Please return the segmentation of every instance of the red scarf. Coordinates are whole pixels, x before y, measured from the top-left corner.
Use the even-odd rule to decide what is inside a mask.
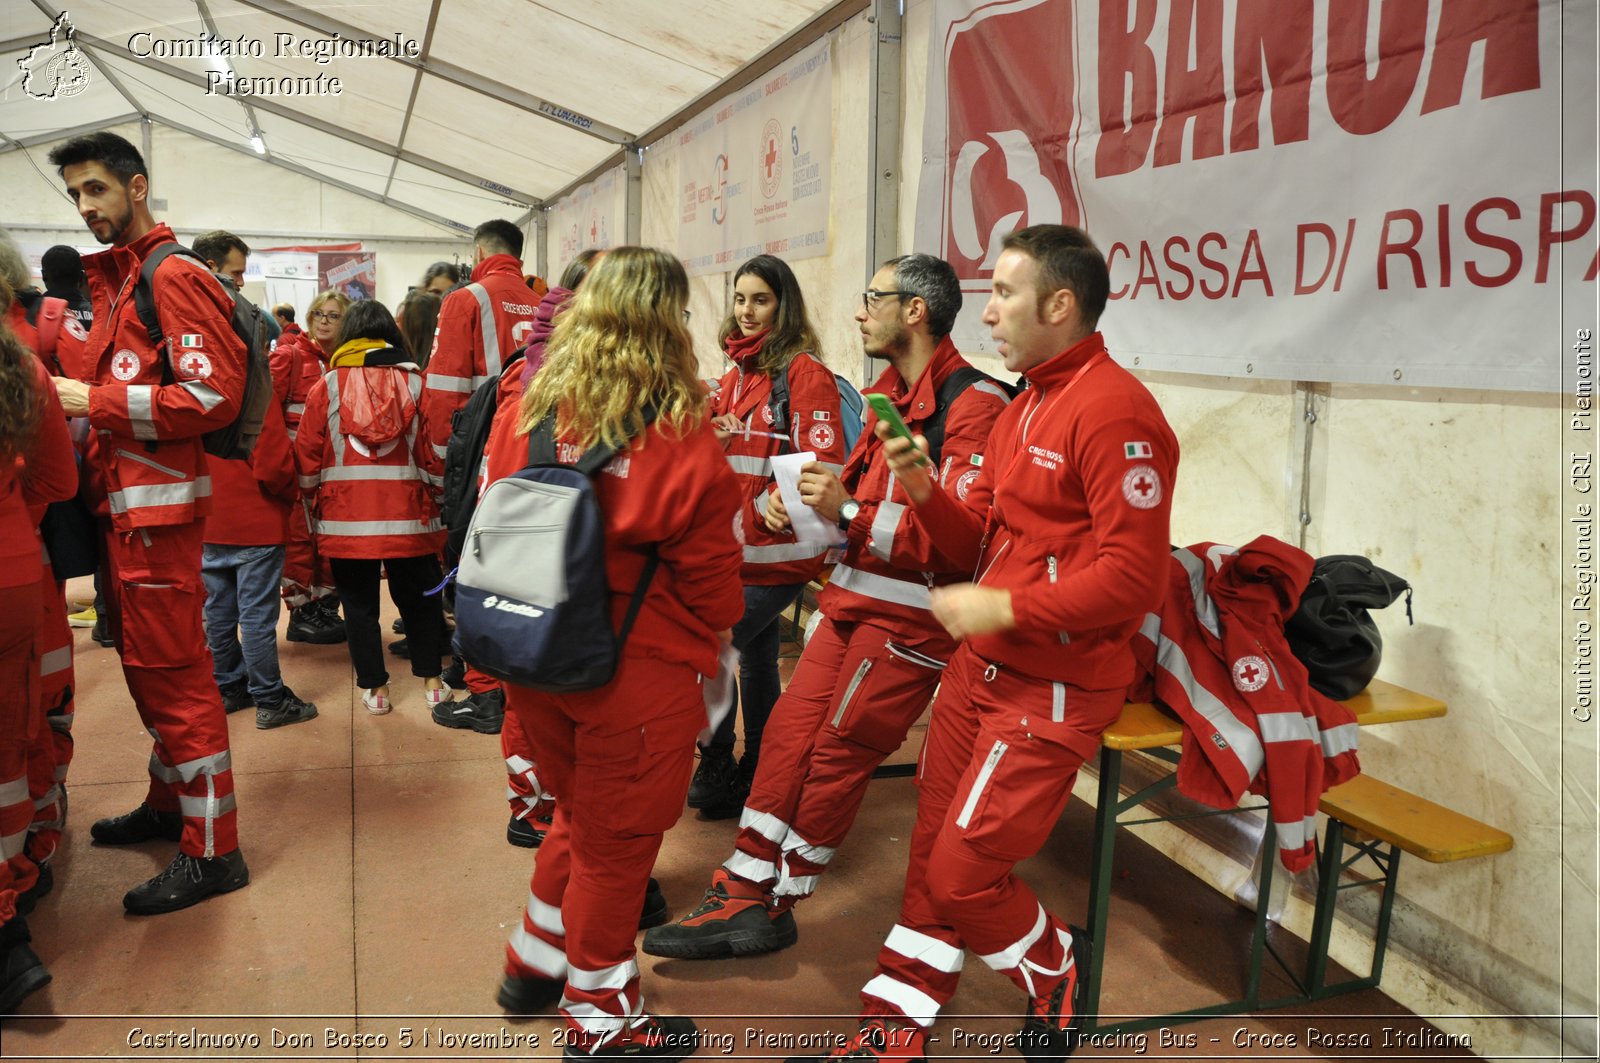
[[[760,354],[769,333],[769,329],[763,329],[749,336],[736,333],[725,340],[725,351],[728,358],[745,371],[749,371]]]

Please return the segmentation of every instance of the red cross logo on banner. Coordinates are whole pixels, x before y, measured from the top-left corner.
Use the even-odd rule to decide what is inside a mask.
[[[114,355],[111,365],[111,372],[116,379],[125,382],[133,379],[138,375],[140,368],[139,358],[130,350],[121,350]]]
[[[768,149],[764,158],[766,173],[767,177],[771,178],[773,174],[773,168],[777,158],[777,151],[775,139],[769,138],[768,143]]]
[[[1122,481],[1122,490],[1125,498],[1134,508],[1149,509],[1159,504],[1162,496],[1161,486],[1158,474],[1151,466],[1142,464],[1129,468]]]
[[[1231,669],[1234,685],[1242,692],[1253,692],[1265,686],[1269,671],[1267,663],[1259,656],[1251,655],[1240,658],[1234,662]]]

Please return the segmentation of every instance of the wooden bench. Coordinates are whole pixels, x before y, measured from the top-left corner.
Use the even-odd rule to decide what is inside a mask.
[[[1512,835],[1366,774],[1326,791],[1318,806],[1329,818],[1320,847],[1316,904],[1304,985],[1307,996],[1312,1000],[1379,985],[1394,902],[1401,851],[1434,863],[1448,863],[1507,852],[1513,847]],[[1331,985],[1326,982],[1328,946],[1339,892],[1380,884],[1382,888],[1369,973]],[[1362,860],[1370,861],[1382,876],[1346,880],[1344,875]]]

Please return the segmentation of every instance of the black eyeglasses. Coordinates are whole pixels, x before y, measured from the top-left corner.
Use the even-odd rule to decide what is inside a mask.
[[[868,289],[862,293],[863,307],[869,313],[875,311],[883,298],[891,296],[902,297],[911,297],[917,293],[899,290],[882,290]]]
[[[342,312],[330,311],[318,311],[310,314],[309,318],[326,322],[331,322],[340,320],[342,316]]]

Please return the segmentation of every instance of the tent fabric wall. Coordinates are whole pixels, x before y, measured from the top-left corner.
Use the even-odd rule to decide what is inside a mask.
[[[1451,708],[1446,719],[1362,734],[1365,770],[1509,830],[1518,846],[1504,857],[1441,868],[1407,860],[1384,989],[1425,1015],[1551,1016],[1596,1010],[1591,944],[1595,941],[1596,726],[1575,723],[1561,702],[1570,646],[1551,637],[1568,573],[1561,547],[1564,409],[1559,395],[1334,385],[1315,388],[1318,420],[1307,432],[1303,388],[1286,382],[1144,373],[1183,443],[1184,455],[1175,495],[1174,538],[1239,542],[1261,532],[1298,540],[1305,438],[1311,438],[1306,547],[1313,553],[1364,552],[1416,585],[1415,628],[1395,608],[1378,617],[1386,639],[1385,678],[1443,697]],[[188,231],[220,226],[242,232],[358,234],[379,256],[380,298],[393,307],[430,261],[471,254],[467,237],[441,242],[442,229],[409,214],[157,125],[152,134],[153,188],[168,217]],[[859,14],[834,31],[830,249],[827,255],[794,263],[831,366],[861,383],[869,379],[852,316],[871,264],[866,261],[870,57],[877,29]],[[902,114],[879,116],[901,128],[899,231],[904,251],[914,230],[931,0],[913,0],[905,11]],[[0,154],[10,222],[59,226],[61,242],[86,242],[40,147]],[[673,249],[681,174],[669,136],[644,151],[641,242]],[[1552,1054],[1552,1024],[1441,1016],[1435,1020],[1447,1032],[1472,1032],[1474,1049],[1486,1055]],[[728,307],[731,273],[692,279],[692,327],[705,376],[719,375],[724,364],[713,340]],[[1159,836],[1177,858],[1222,888],[1236,879],[1251,854],[1196,845],[1174,831]],[[484,218],[523,214],[486,191],[465,208]],[[564,266],[548,233],[549,273]],[[136,124],[117,128],[137,144],[142,132]],[[1351,948],[1357,934],[1341,932],[1337,947]]]

